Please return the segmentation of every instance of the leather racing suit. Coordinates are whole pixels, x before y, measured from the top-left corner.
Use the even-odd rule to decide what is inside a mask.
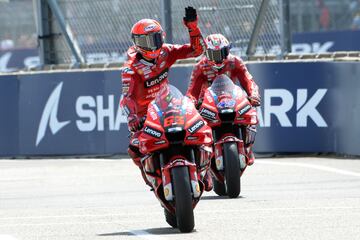
[[[254,106],[260,105],[260,100],[259,89],[252,76],[247,69],[245,65],[241,59],[231,54],[229,54],[227,58],[224,62],[224,66],[219,70],[214,69],[205,56],[194,66],[192,73],[191,79],[188,90],[186,95],[192,99],[197,105],[201,104],[202,100],[205,90],[209,87],[216,76],[221,74],[225,74],[231,78],[234,82],[238,81],[249,97],[250,103]],[[254,156],[251,148],[255,140],[256,130],[256,125],[246,127],[245,145],[245,149],[247,152],[248,157],[247,160],[248,165],[252,165],[254,161]]]
[[[157,93],[164,84],[168,84],[168,72],[170,67],[179,59],[194,57],[201,55],[204,49],[204,41],[199,29],[197,26],[190,29],[189,27],[190,44],[181,45],[163,44],[160,54],[156,60],[152,62],[146,60],[132,47],[129,48],[128,52],[128,60],[124,65],[121,75],[122,79],[122,98],[119,105],[123,108],[128,117],[128,123],[134,119],[143,119],[146,115],[148,105],[155,97]],[[141,166],[140,159],[142,155],[139,151],[136,139],[139,133],[141,126],[137,129],[131,129],[131,136],[128,152],[130,156],[134,161],[136,165]]]

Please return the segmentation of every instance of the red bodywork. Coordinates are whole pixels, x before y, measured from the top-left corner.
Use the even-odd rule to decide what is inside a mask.
[[[137,141],[140,151],[146,156],[141,160],[147,178],[154,188],[154,192],[157,197],[165,208],[175,214],[175,201],[172,200],[171,177],[171,169],[180,166],[187,166],[189,170],[190,179],[193,191],[193,207],[195,207],[200,198],[204,189],[203,178],[210,165],[210,161],[212,154],[212,130],[198,112],[190,99],[184,96],[181,100],[166,109],[166,111],[160,109],[155,100],[149,104],[145,123]],[[167,132],[175,129],[180,130],[184,133],[184,137],[181,142],[176,144],[176,149],[174,149],[174,143],[167,138]],[[189,157],[182,153],[185,149],[194,149],[194,154],[196,161],[189,159]],[[168,156],[161,160],[162,156]]]
[[[240,86],[234,85],[235,87],[233,96],[218,96],[213,93],[210,88],[205,91],[203,101],[199,111],[204,118],[205,118],[211,128],[221,125],[221,121],[219,117],[219,113],[217,105],[220,103],[214,99],[216,98],[221,99],[221,102],[231,101],[235,101],[234,107],[231,107],[234,111],[236,113],[235,118],[233,123],[237,125],[254,125],[258,123],[257,117],[257,113],[255,108],[253,108],[248,99],[246,95]],[[211,117],[211,114],[206,117],[206,110],[209,110],[214,113],[214,117]]]
[[[226,111],[233,112],[234,117],[229,124],[232,126],[237,126],[240,128],[247,125],[256,125],[258,122],[256,109],[251,106],[246,94],[241,87],[233,84],[231,94],[227,91],[222,94],[216,94],[210,87],[205,91],[202,104],[199,110],[200,114],[204,117],[213,130],[217,128],[221,129],[221,127],[225,121],[220,119],[220,111]],[[234,131],[218,131],[220,136],[216,136],[214,140],[214,147],[215,155],[211,165],[211,169],[213,174],[220,182],[224,182],[224,171],[218,170],[222,168],[216,166],[223,163],[223,146],[225,142],[236,142],[238,147],[239,159],[241,155],[244,157],[246,156],[244,145],[243,137],[238,134]],[[241,171],[241,174],[245,171],[246,165]]]

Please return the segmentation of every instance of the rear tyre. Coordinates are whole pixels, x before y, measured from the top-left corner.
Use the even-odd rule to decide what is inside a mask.
[[[191,232],[194,227],[194,218],[192,200],[192,194],[190,186],[190,177],[188,169],[185,165],[184,167],[175,167],[171,170],[172,176],[173,186],[175,197],[176,216],[177,222],[177,226],[181,232]]]
[[[164,209],[164,213],[166,221],[171,227],[176,228],[177,228],[177,223],[176,216],[174,215],[165,208]]]
[[[238,153],[237,144],[236,142],[228,142],[224,144],[223,148],[224,154],[225,170],[225,174],[227,193],[230,198],[235,198],[239,196],[241,188],[240,175],[240,165]]]
[[[219,196],[225,196],[226,194],[226,188],[225,183],[223,183],[219,181],[214,177],[213,176],[214,192]]]

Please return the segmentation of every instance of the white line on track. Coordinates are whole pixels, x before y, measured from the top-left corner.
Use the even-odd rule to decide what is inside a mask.
[[[345,175],[351,176],[360,177],[360,173],[346,170],[343,170],[335,168],[319,165],[313,164],[301,163],[285,162],[281,162],[269,160],[257,160],[256,163],[265,164],[277,165],[288,166],[292,166],[308,168],[314,169],[322,171],[335,173]]]

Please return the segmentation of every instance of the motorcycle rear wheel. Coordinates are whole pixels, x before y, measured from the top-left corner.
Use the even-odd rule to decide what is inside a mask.
[[[175,195],[175,204],[176,212],[177,226],[181,232],[191,232],[194,227],[194,220],[193,207],[192,194],[190,182],[190,177],[188,169],[185,165],[180,167],[174,167],[171,171],[172,175],[173,187]]]
[[[239,196],[241,190],[240,169],[240,165],[238,153],[237,144],[236,142],[225,142],[223,148],[224,153],[225,171],[226,187],[227,191],[227,195],[231,198],[235,198]]]

